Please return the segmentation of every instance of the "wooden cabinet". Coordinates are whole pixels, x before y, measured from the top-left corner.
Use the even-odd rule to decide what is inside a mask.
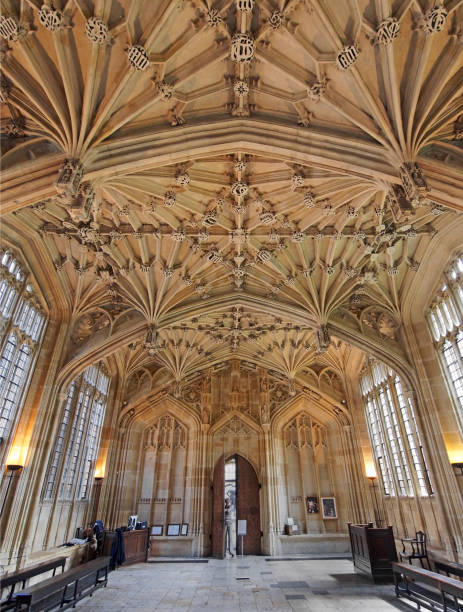
[[[125,531],[123,534],[125,549],[126,560],[124,565],[140,562],[146,562],[147,554],[149,543],[149,529],[143,529],[141,530]],[[103,555],[111,555],[112,544],[115,536],[115,531],[105,531],[105,534],[103,548]]]
[[[348,523],[349,533],[354,566],[357,572],[370,578],[375,582],[385,582],[393,580],[392,567],[392,562],[397,560],[397,556],[392,527],[382,528],[374,528],[372,523],[359,525]]]

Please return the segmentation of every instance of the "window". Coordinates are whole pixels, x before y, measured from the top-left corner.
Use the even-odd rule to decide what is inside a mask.
[[[58,431],[54,449],[50,461],[44,495],[44,499],[51,499],[56,492],[58,498],[63,500],[84,499],[88,497],[90,476],[97,457],[100,434],[104,417],[110,381],[103,365],[95,365],[88,368],[70,384],[66,392],[61,421]]]
[[[32,285],[28,281],[28,274],[10,251],[0,251],[0,438],[6,439],[10,434],[32,373],[34,362],[41,344],[46,320],[39,303],[34,293]]]
[[[362,374],[360,386],[365,405],[366,415],[372,447],[386,495],[414,496],[416,494],[426,496],[433,493],[424,454],[421,439],[416,422],[412,397],[405,390],[399,377],[384,364],[373,361],[367,365]]]
[[[463,432],[463,254],[460,254],[452,263],[444,275],[441,287],[430,308],[428,315],[428,320],[434,340],[455,407],[461,431]]]

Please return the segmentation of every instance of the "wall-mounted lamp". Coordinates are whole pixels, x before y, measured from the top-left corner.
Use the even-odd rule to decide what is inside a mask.
[[[373,463],[371,462],[365,462],[365,469],[367,478],[371,480],[372,479],[376,479],[377,475],[375,467]]]
[[[453,467],[457,476],[463,476],[463,462],[454,462],[456,463],[452,463],[452,467]]]
[[[376,522],[378,527],[382,527],[382,523],[381,514],[380,515],[378,500],[376,492],[376,482],[377,478],[376,471],[373,475],[370,471],[370,475],[368,475],[368,468],[367,471],[367,478],[370,480],[374,495],[376,510]],[[373,470],[374,472],[374,467]]]
[[[94,473],[94,477],[95,481],[98,481],[103,479],[105,475],[105,464],[103,463],[99,463],[96,468]]]
[[[14,464],[9,464],[6,466],[8,471],[10,471],[10,474],[7,487],[3,501],[2,507],[0,512],[0,516],[2,516],[6,501],[8,497],[8,495],[12,480],[14,476],[14,472],[21,470],[23,466],[22,465]]]

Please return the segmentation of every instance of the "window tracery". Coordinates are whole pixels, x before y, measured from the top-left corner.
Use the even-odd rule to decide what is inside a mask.
[[[63,500],[84,499],[88,497],[90,477],[91,472],[95,464],[110,384],[110,379],[103,365],[92,365],[71,382],[65,394],[63,413],[48,471],[44,494],[44,499],[51,499],[55,493]]]
[[[429,309],[428,316],[428,321],[436,348],[439,354],[444,373],[455,406],[461,432],[463,432],[463,252],[454,259],[444,275],[443,282]]]
[[[433,493],[420,435],[415,418],[413,399],[411,393],[406,390],[399,376],[384,364],[374,361],[368,364],[361,377],[360,388],[364,403],[371,443],[383,484],[384,494],[392,496],[405,496],[412,497],[416,495],[427,496]]]
[[[6,439],[10,433],[20,407],[33,371],[34,362],[40,348],[46,323],[46,319],[32,286],[28,281],[28,273],[10,251],[0,251],[0,438]]]

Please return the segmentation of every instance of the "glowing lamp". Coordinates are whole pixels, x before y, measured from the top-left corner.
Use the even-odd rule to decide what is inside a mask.
[[[455,448],[446,450],[448,455],[449,459],[449,460],[452,465],[463,463],[463,450],[460,446]]]
[[[372,479],[378,478],[377,477],[377,475],[374,463],[370,461],[366,461],[368,462],[365,462],[365,469],[367,478]]]
[[[16,469],[23,467],[25,462],[26,448],[19,446],[15,445],[12,446],[7,458],[6,462],[8,469],[12,468],[9,466],[15,466]]]
[[[95,480],[102,480],[104,477],[104,466],[98,466],[95,470],[94,476]]]

